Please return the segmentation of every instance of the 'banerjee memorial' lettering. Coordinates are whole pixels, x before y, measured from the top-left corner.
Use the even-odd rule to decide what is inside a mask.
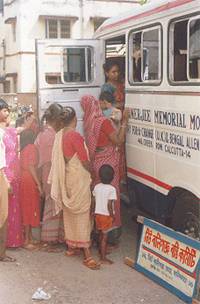
[[[199,158],[200,146],[200,116],[195,114],[182,113],[176,112],[156,110],[134,108],[130,112],[130,119],[127,134],[127,139],[131,144],[135,144],[150,150],[154,149],[159,153],[164,153],[173,157],[185,159],[195,162]]]

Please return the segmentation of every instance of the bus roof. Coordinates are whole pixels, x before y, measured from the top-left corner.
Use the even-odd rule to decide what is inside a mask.
[[[103,32],[112,29],[110,28],[114,29],[115,27],[124,26],[129,22],[135,20],[139,20],[139,19],[151,16],[155,14],[161,13],[174,8],[193,2],[195,2],[195,0],[150,0],[146,3],[148,4],[142,5],[134,6],[132,10],[130,10],[126,13],[122,14],[119,16],[113,17],[106,20],[100,27],[97,31],[97,36]]]

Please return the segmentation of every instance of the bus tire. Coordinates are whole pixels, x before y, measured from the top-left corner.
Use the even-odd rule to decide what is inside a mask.
[[[175,196],[175,205],[172,214],[171,227],[175,230],[183,233],[195,239],[200,240],[200,199],[195,196],[195,195],[188,191],[183,189],[179,189],[172,194]]]

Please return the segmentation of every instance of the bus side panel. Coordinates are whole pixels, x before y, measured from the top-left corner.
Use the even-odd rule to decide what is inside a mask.
[[[131,204],[136,208],[136,212],[137,212],[139,216],[143,211],[148,216],[156,220],[161,223],[166,224],[168,224],[168,220],[171,216],[171,212],[174,206],[174,202],[171,197],[163,194],[155,190],[141,182],[140,182],[129,176],[128,179],[128,184],[129,196]]]
[[[195,121],[198,122],[199,112],[197,108],[199,96],[186,94],[184,95],[178,92],[168,94],[167,90],[161,94],[155,92],[142,94],[129,90],[126,101],[127,106],[131,108],[131,116],[128,129],[126,150],[127,156],[127,165],[128,175],[131,179],[130,183],[132,186],[137,185],[136,193],[139,190],[140,196],[144,199],[140,199],[141,208],[156,215],[157,214],[167,214],[171,207],[170,202],[154,192],[160,193],[165,197],[173,188],[182,188],[192,193],[198,197],[200,197],[199,189],[200,177],[199,169],[200,165],[200,142],[199,127]],[[160,199],[159,204],[167,204],[164,208],[159,206],[157,200],[159,196]],[[151,195],[148,188],[153,190]],[[151,196],[151,203],[149,203],[150,199]]]

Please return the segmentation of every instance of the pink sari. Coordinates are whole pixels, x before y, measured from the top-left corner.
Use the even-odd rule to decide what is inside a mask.
[[[7,241],[7,247],[19,247],[23,245],[21,214],[19,198],[19,168],[18,147],[18,143],[17,132],[15,128],[6,128],[4,136],[4,141],[6,149],[6,167],[4,170],[5,174],[11,185],[12,189],[12,194],[9,195],[8,214],[8,220]]]
[[[99,179],[98,174],[100,167],[104,164],[109,164],[113,168],[115,173],[114,178],[111,184],[116,188],[117,192],[117,200],[115,206],[115,220],[113,224],[113,228],[121,227],[120,204],[120,192],[119,188],[120,178],[120,154],[119,150],[115,145],[111,144],[107,146],[103,147],[102,151],[97,152],[97,146],[99,135],[101,130],[102,124],[107,118],[103,117],[103,115],[98,102],[93,96],[83,96],[81,101],[81,105],[83,109],[84,113],[84,118],[83,118],[85,137],[87,146],[89,151],[90,157],[92,164],[94,183],[94,185],[99,183]]]

